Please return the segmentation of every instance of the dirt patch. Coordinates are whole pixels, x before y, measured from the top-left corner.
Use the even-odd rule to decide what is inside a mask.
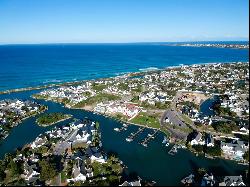
[[[181,102],[187,101],[192,102],[198,105],[199,105],[204,101],[208,99],[209,97],[204,94],[205,93],[191,92],[180,92],[178,95],[178,101]]]

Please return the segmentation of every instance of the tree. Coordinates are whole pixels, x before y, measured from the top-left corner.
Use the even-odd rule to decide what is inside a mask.
[[[244,153],[243,157],[245,160],[249,161],[249,150],[248,150]]]
[[[202,153],[203,151],[203,145],[194,145],[192,146],[197,152]]]
[[[206,148],[205,152],[210,155],[213,156],[221,156],[221,148],[217,145],[213,146],[215,147],[206,147]]]
[[[55,163],[50,163],[50,162],[46,160],[41,160],[43,161],[39,161],[39,166],[41,167],[41,171],[40,176],[41,180],[45,181],[53,178],[56,176],[57,172]]]
[[[15,176],[19,175],[23,173],[22,166],[23,165],[19,162],[14,162],[12,159],[8,166],[9,168],[9,169],[11,176]]]
[[[0,167],[0,182],[1,182],[5,179],[6,175],[4,171],[4,169],[1,165]]]

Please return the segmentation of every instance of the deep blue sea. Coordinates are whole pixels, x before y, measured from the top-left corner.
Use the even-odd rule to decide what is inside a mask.
[[[146,68],[154,67],[159,68],[163,68],[171,66],[205,63],[222,62],[249,61],[248,50],[216,48],[202,48],[192,47],[170,46],[164,46],[157,43],[151,44],[61,44],[39,45],[4,45],[0,46],[0,91],[10,89],[41,85],[68,81],[85,80],[118,75],[122,73],[140,71]]]

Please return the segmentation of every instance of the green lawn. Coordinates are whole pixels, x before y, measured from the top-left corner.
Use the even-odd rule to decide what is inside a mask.
[[[139,113],[139,115],[132,119],[130,122],[137,124],[144,125],[149,127],[160,128],[160,126],[159,117],[156,115],[149,114],[144,112],[140,112],[142,113]]]

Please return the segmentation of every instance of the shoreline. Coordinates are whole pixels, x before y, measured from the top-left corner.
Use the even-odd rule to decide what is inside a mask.
[[[122,123],[127,123],[128,125],[132,125],[144,127],[150,129],[155,129],[160,131],[165,134],[164,132],[159,129],[154,127],[150,127],[145,125],[138,124],[127,121],[126,121],[119,119],[118,119],[113,116],[106,114],[99,113],[92,110],[90,110],[83,108],[72,108],[68,107],[66,108],[73,109],[82,110],[94,113],[95,114],[96,114],[109,118]]]
[[[25,120],[29,118],[34,117],[46,111],[47,109],[48,111],[48,106],[45,106],[45,109],[37,112],[37,113],[32,114],[25,117],[21,119],[15,123],[14,124],[10,130],[7,132],[9,132],[14,128],[18,126],[20,124]],[[5,134],[7,135],[1,139],[0,140],[0,144],[1,142],[1,141],[5,140],[9,135],[11,133],[7,133],[9,134]]]
[[[145,68],[140,68],[139,70],[132,72],[128,72],[120,73],[120,75],[115,74],[112,76],[93,79],[73,81],[69,81],[57,83],[54,83],[42,85],[30,87],[25,87],[13,89],[9,89],[0,91],[0,95],[13,93],[20,92],[28,91],[37,90],[43,89],[56,87],[63,86],[70,86],[79,84],[83,83],[87,81],[92,82],[92,81],[96,81],[108,79],[126,77],[130,77],[135,76],[139,74],[151,73],[159,71],[163,71],[169,69],[179,68],[183,66],[183,65],[186,66],[190,67],[194,65],[210,65],[214,64],[239,63],[239,62],[234,61],[232,62],[205,62],[190,64],[187,65],[181,64],[174,66],[168,66],[160,68],[154,67],[158,69],[150,69],[147,71],[140,71],[140,69],[144,69],[145,70],[151,67]],[[239,61],[242,63],[249,63],[249,61]]]

